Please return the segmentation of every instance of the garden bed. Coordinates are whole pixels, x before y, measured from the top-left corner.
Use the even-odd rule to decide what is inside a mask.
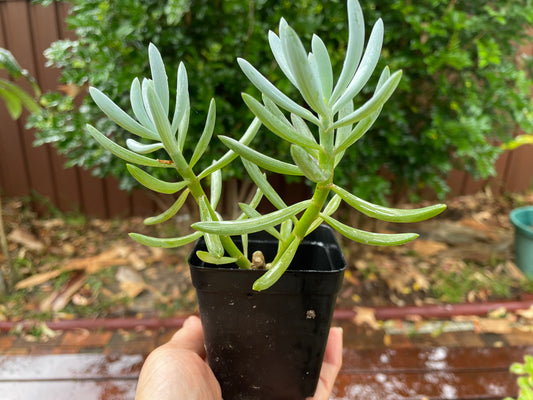
[[[0,300],[0,320],[100,318],[108,317],[163,317],[190,313],[196,310],[195,294],[191,286],[186,258],[189,248],[166,250],[146,248],[129,239],[126,234],[131,231],[164,236],[176,235],[189,224],[187,220],[155,228],[143,226],[141,217],[108,220],[90,219],[78,214],[59,214],[53,210],[38,218],[24,199],[5,200],[4,215],[9,240],[10,254],[18,272],[18,288]],[[533,287],[511,261],[513,232],[507,215],[514,206],[533,203],[533,194],[522,196],[494,197],[489,192],[476,195],[461,197],[448,201],[448,210],[432,221],[402,226],[381,223],[367,227],[383,231],[412,230],[421,234],[419,239],[407,245],[391,248],[368,247],[342,241],[348,262],[346,276],[339,298],[338,306],[343,309],[452,303],[469,303],[499,300],[525,300],[533,298]],[[351,217],[352,222],[367,226],[372,222]],[[0,263],[6,264],[1,254]]]

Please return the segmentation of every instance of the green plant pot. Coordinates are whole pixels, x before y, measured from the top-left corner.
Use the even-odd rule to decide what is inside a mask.
[[[517,265],[529,279],[533,280],[533,206],[527,206],[512,210],[510,214],[510,220],[515,229],[514,247],[515,253],[515,261]]]

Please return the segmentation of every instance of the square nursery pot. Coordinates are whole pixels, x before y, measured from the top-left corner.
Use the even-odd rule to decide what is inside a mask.
[[[510,220],[515,229],[514,241],[515,261],[518,266],[530,280],[533,279],[533,206],[527,206],[512,210],[510,214]]]
[[[197,242],[189,258],[192,281],[197,293],[207,352],[207,361],[221,385],[223,400],[300,400],[315,394],[337,294],[341,286],[346,263],[332,229],[322,225],[302,242],[291,265],[279,281],[265,291],[257,292],[252,290],[253,284],[265,271],[238,269],[236,265],[218,266],[204,263],[197,258],[196,251],[206,249],[203,239]],[[267,261],[273,259],[277,249],[277,241],[267,233],[249,234],[249,253],[262,250]],[[239,240],[235,239],[236,244],[240,245]]]

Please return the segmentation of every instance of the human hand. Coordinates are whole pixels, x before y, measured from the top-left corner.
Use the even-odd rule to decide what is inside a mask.
[[[222,400],[221,389],[219,384],[205,360],[205,352],[203,332],[200,319],[194,316],[186,319],[181,329],[171,338],[169,342],[155,349],[149,356],[142,367],[136,393],[135,400]]]
[[[211,370],[205,361],[205,351],[202,327],[199,318],[194,316],[188,318],[181,329],[173,336],[169,342],[153,351],[147,359],[141,370],[135,400],[222,400],[220,386]],[[315,395],[306,400],[328,400],[342,363],[342,328],[332,328],[329,335],[319,381]]]

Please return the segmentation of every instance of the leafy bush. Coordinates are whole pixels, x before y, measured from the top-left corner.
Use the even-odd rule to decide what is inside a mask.
[[[337,182],[350,186],[359,196],[382,201],[387,194],[408,186],[411,195],[424,188],[432,188],[441,196],[447,191],[446,176],[454,168],[463,168],[478,178],[494,173],[494,162],[500,150],[497,141],[509,139],[518,125],[527,132],[533,127],[533,110],[530,92],[533,63],[519,51],[519,45],[529,38],[526,26],[533,24],[533,0],[512,0],[490,4],[480,0],[465,2],[437,0],[381,0],[362,3],[367,25],[367,37],[374,21],[381,16],[388,31],[379,69],[387,64],[394,70],[405,68],[403,81],[371,132],[347,153]],[[239,93],[252,90],[236,66],[235,57],[243,57],[258,65],[268,56],[268,45],[261,32],[275,28],[281,15],[301,34],[303,41],[309,43],[311,32],[316,32],[331,46],[328,50],[338,75],[346,46],[345,2],[340,0],[271,1],[147,0],[69,0],[73,10],[67,21],[80,39],[57,41],[46,53],[50,65],[62,67],[62,82],[78,87],[95,86],[100,88],[122,107],[129,108],[129,76],[147,76],[149,69],[146,49],[152,40],[161,50],[173,87],[179,60],[184,60],[189,74],[192,109],[190,134],[200,136],[210,98],[214,96],[217,102],[217,133],[238,137],[244,129],[237,122],[253,118],[241,100]],[[123,165],[81,133],[87,121],[124,144],[124,133],[110,123],[88,97],[79,108],[68,95],[53,93],[47,95],[48,106],[45,112],[33,116],[31,124],[39,129],[37,143],[52,142],[74,164],[95,168],[97,175],[104,176],[111,173],[120,178],[123,187],[132,187],[133,181],[127,180]],[[292,96],[291,87],[275,64],[271,64],[261,72]],[[288,149],[276,147],[275,140],[264,140],[260,145],[266,154],[288,154]],[[240,177],[238,164],[228,175]],[[394,188],[384,176],[395,176]],[[213,152],[222,154],[224,149],[221,143]],[[192,150],[196,142],[192,139],[186,152]],[[361,95],[361,105],[370,93]]]

